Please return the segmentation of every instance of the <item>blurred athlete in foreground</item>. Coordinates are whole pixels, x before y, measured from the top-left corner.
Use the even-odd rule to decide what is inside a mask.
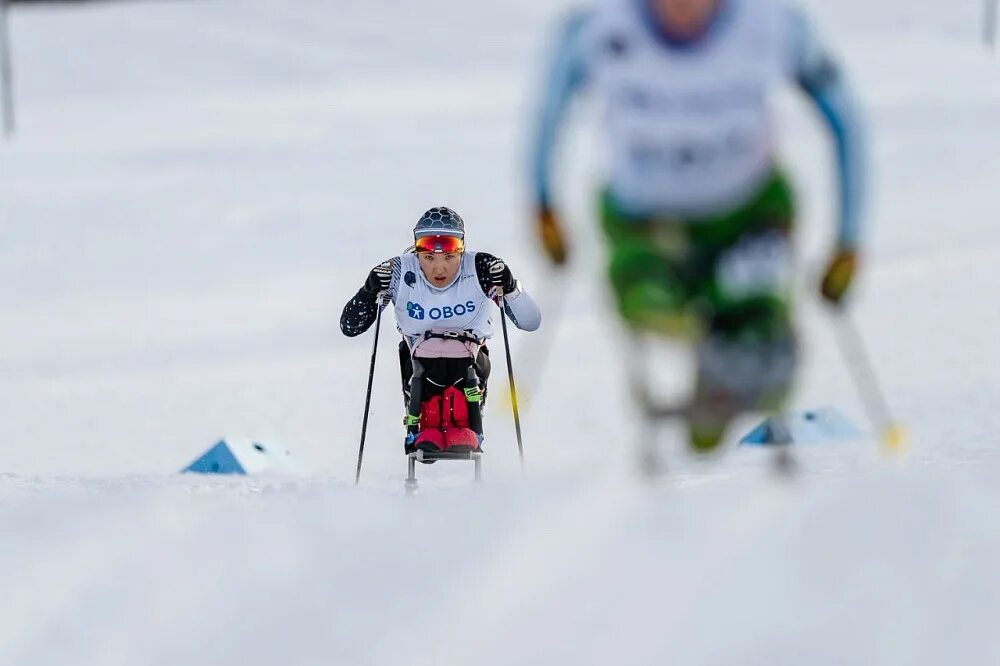
[[[824,119],[834,144],[839,191],[836,238],[820,288],[823,299],[840,306],[855,274],[866,173],[863,128],[839,63],[820,40],[803,10],[781,0],[607,0],[569,17],[559,31],[536,124],[533,164],[537,233],[550,260],[558,266],[567,262],[569,245],[552,195],[557,141],[571,101],[579,93],[589,90],[604,108],[603,136],[609,157],[599,210],[609,257],[608,272],[619,315],[634,334],[632,353],[638,353],[642,335],[666,336],[692,343],[697,357],[697,379],[688,405],[663,410],[651,404],[644,378],[635,373],[634,387],[650,419],[669,413],[686,418],[695,451],[714,451],[734,416],[749,410],[780,410],[790,390],[798,355],[790,310],[796,201],[778,159],[771,103],[781,84],[792,84],[812,100]]]

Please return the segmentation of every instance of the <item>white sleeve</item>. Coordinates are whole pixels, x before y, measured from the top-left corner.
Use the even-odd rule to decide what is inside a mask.
[[[537,330],[541,324],[541,313],[538,306],[530,295],[519,287],[515,293],[508,295],[504,299],[506,313],[517,328],[529,332]]]

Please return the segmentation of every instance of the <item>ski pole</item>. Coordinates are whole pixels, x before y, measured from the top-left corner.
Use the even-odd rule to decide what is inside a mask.
[[[506,302],[502,290],[498,292],[498,304],[500,307],[502,327],[505,348],[510,390],[510,395],[516,433],[519,457],[522,470],[524,470],[524,460],[523,443],[516,388],[513,369],[509,340],[506,312]]]
[[[985,0],[983,23],[983,39],[988,48],[992,49],[996,49],[998,10],[998,0]]]
[[[545,327],[534,336],[539,340],[528,346],[519,356],[521,394],[526,396],[525,411],[531,410],[533,399],[540,391],[552,353],[555,341],[558,336],[570,291],[575,282],[571,281],[566,285],[565,270],[549,276],[544,283],[545,290],[540,300],[546,320]]]
[[[370,410],[371,399],[374,375],[382,314],[388,302],[383,295],[379,303],[371,358],[363,420],[357,465],[355,484],[359,485],[362,466],[364,449]]]
[[[0,86],[2,98],[3,118],[3,130],[5,138],[13,135],[15,127],[14,111],[13,70],[11,59],[10,39],[8,23],[9,5],[9,0],[0,0]]]
[[[894,454],[902,453],[907,447],[907,436],[904,426],[894,421],[860,332],[846,311],[842,310],[837,313],[836,336],[847,367],[866,411],[871,425],[879,434],[880,440],[887,452]]]

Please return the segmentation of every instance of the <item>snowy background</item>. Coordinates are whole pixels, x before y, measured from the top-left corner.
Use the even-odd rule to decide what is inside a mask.
[[[1000,458],[997,454],[1000,232],[994,220],[1000,167],[1000,83],[997,60],[978,43],[981,4],[974,0],[842,0],[815,4],[869,111],[876,171],[864,275],[855,311],[898,415],[914,436],[909,457],[886,461],[872,443],[803,452],[804,474],[792,484],[773,480],[765,453],[733,448],[712,461],[688,461],[670,430],[663,437],[674,471],[663,483],[640,483],[635,473],[636,426],[620,370],[620,333],[608,318],[593,219],[593,141],[581,130],[571,136],[561,192],[579,250],[571,276],[552,277],[531,245],[523,154],[545,41],[565,2],[207,0],[14,6],[12,28],[20,111],[18,134],[0,152],[0,664],[769,664],[999,664]],[[514,333],[515,367],[523,378],[528,477],[519,477],[502,363],[492,382],[486,484],[473,489],[465,464],[422,469],[422,494],[404,497],[395,336],[383,333],[362,487],[352,484],[371,338],[344,339],[337,328],[340,310],[374,264],[402,250],[415,217],[434,205],[450,205],[468,220],[471,244],[506,257],[549,314],[544,337]],[[801,322],[809,346],[796,407],[835,406],[863,425],[864,416],[813,288],[833,224],[829,147],[813,112],[791,93],[780,104],[785,159],[803,196]],[[197,479],[174,474],[224,434],[285,444],[315,472],[307,478]],[[665,348],[656,357],[665,392],[682,385],[688,366]]]

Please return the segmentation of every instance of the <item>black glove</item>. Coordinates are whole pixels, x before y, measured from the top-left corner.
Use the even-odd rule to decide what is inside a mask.
[[[377,295],[388,291],[391,285],[392,273],[392,263],[391,260],[378,265],[371,270],[365,284],[365,290],[373,294]]]
[[[488,263],[488,281],[491,286],[496,287],[502,290],[504,294],[512,294],[517,288],[517,284],[509,268],[502,259],[495,258]]]

